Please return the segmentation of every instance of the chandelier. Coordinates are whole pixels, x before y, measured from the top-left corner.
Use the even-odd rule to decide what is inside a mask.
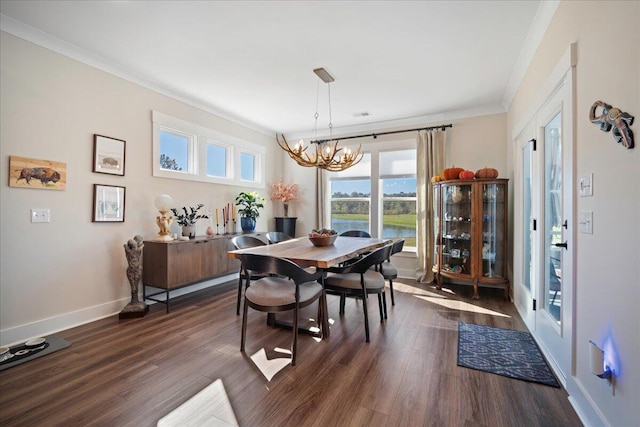
[[[305,167],[314,167],[334,172],[347,169],[355,165],[360,162],[364,155],[360,153],[361,146],[360,145],[354,153],[350,148],[343,148],[338,146],[338,140],[334,139],[332,135],[331,102],[330,84],[335,79],[323,68],[319,68],[312,70],[323,82],[327,83],[328,91],[329,115],[329,138],[324,140],[314,140],[309,143],[315,145],[310,154],[307,151],[312,145],[306,145],[302,139],[292,147],[288,143],[283,135],[276,135],[276,140],[279,146],[299,165]],[[314,132],[314,139],[316,134],[318,116],[318,109],[319,89],[317,93]]]

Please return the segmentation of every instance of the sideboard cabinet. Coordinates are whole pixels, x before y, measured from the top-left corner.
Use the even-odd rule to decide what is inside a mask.
[[[143,298],[149,300],[166,304],[166,311],[169,313],[170,291],[179,288],[239,271],[240,261],[227,257],[227,252],[234,249],[231,239],[237,235],[230,234],[210,237],[203,236],[185,241],[177,240],[168,242],[149,240],[144,241],[143,260]],[[161,289],[164,291],[147,294],[147,287]],[[261,238],[262,234],[253,232],[251,235]],[[163,299],[153,298],[162,294],[166,294]]]
[[[434,237],[433,270],[436,277],[437,288],[441,290],[443,280],[447,279],[454,282],[472,283],[474,288],[473,298],[478,299],[478,285],[496,286],[503,285],[506,300],[509,295],[509,282],[506,275],[507,240],[507,211],[508,179],[475,179],[443,181],[434,184]]]

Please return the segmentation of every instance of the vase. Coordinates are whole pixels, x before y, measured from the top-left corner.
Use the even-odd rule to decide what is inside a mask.
[[[288,217],[288,211],[289,205],[288,203],[284,203],[284,217]]]
[[[243,231],[255,231],[256,221],[254,218],[248,217],[241,217],[241,227]]]
[[[187,236],[191,239],[195,238],[196,234],[196,226],[194,225],[190,226],[183,226],[182,229],[182,236]]]

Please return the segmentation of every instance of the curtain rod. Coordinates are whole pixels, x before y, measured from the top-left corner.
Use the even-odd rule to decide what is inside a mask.
[[[325,143],[331,141],[337,141],[351,139],[359,138],[372,137],[375,139],[379,136],[393,134],[425,130],[442,129],[443,131],[447,128],[452,128],[452,124],[443,125],[426,127],[412,129],[392,131],[351,136],[334,138],[329,139],[317,140],[309,141],[313,144],[318,144]]]

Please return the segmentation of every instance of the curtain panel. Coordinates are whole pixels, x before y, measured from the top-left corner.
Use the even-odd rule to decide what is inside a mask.
[[[435,240],[434,230],[433,199],[433,187],[431,181],[431,177],[440,173],[445,166],[445,130],[420,131],[417,136],[417,237],[419,243],[417,249],[417,274],[416,278],[419,282],[426,283],[433,281],[434,275],[432,271]]]

